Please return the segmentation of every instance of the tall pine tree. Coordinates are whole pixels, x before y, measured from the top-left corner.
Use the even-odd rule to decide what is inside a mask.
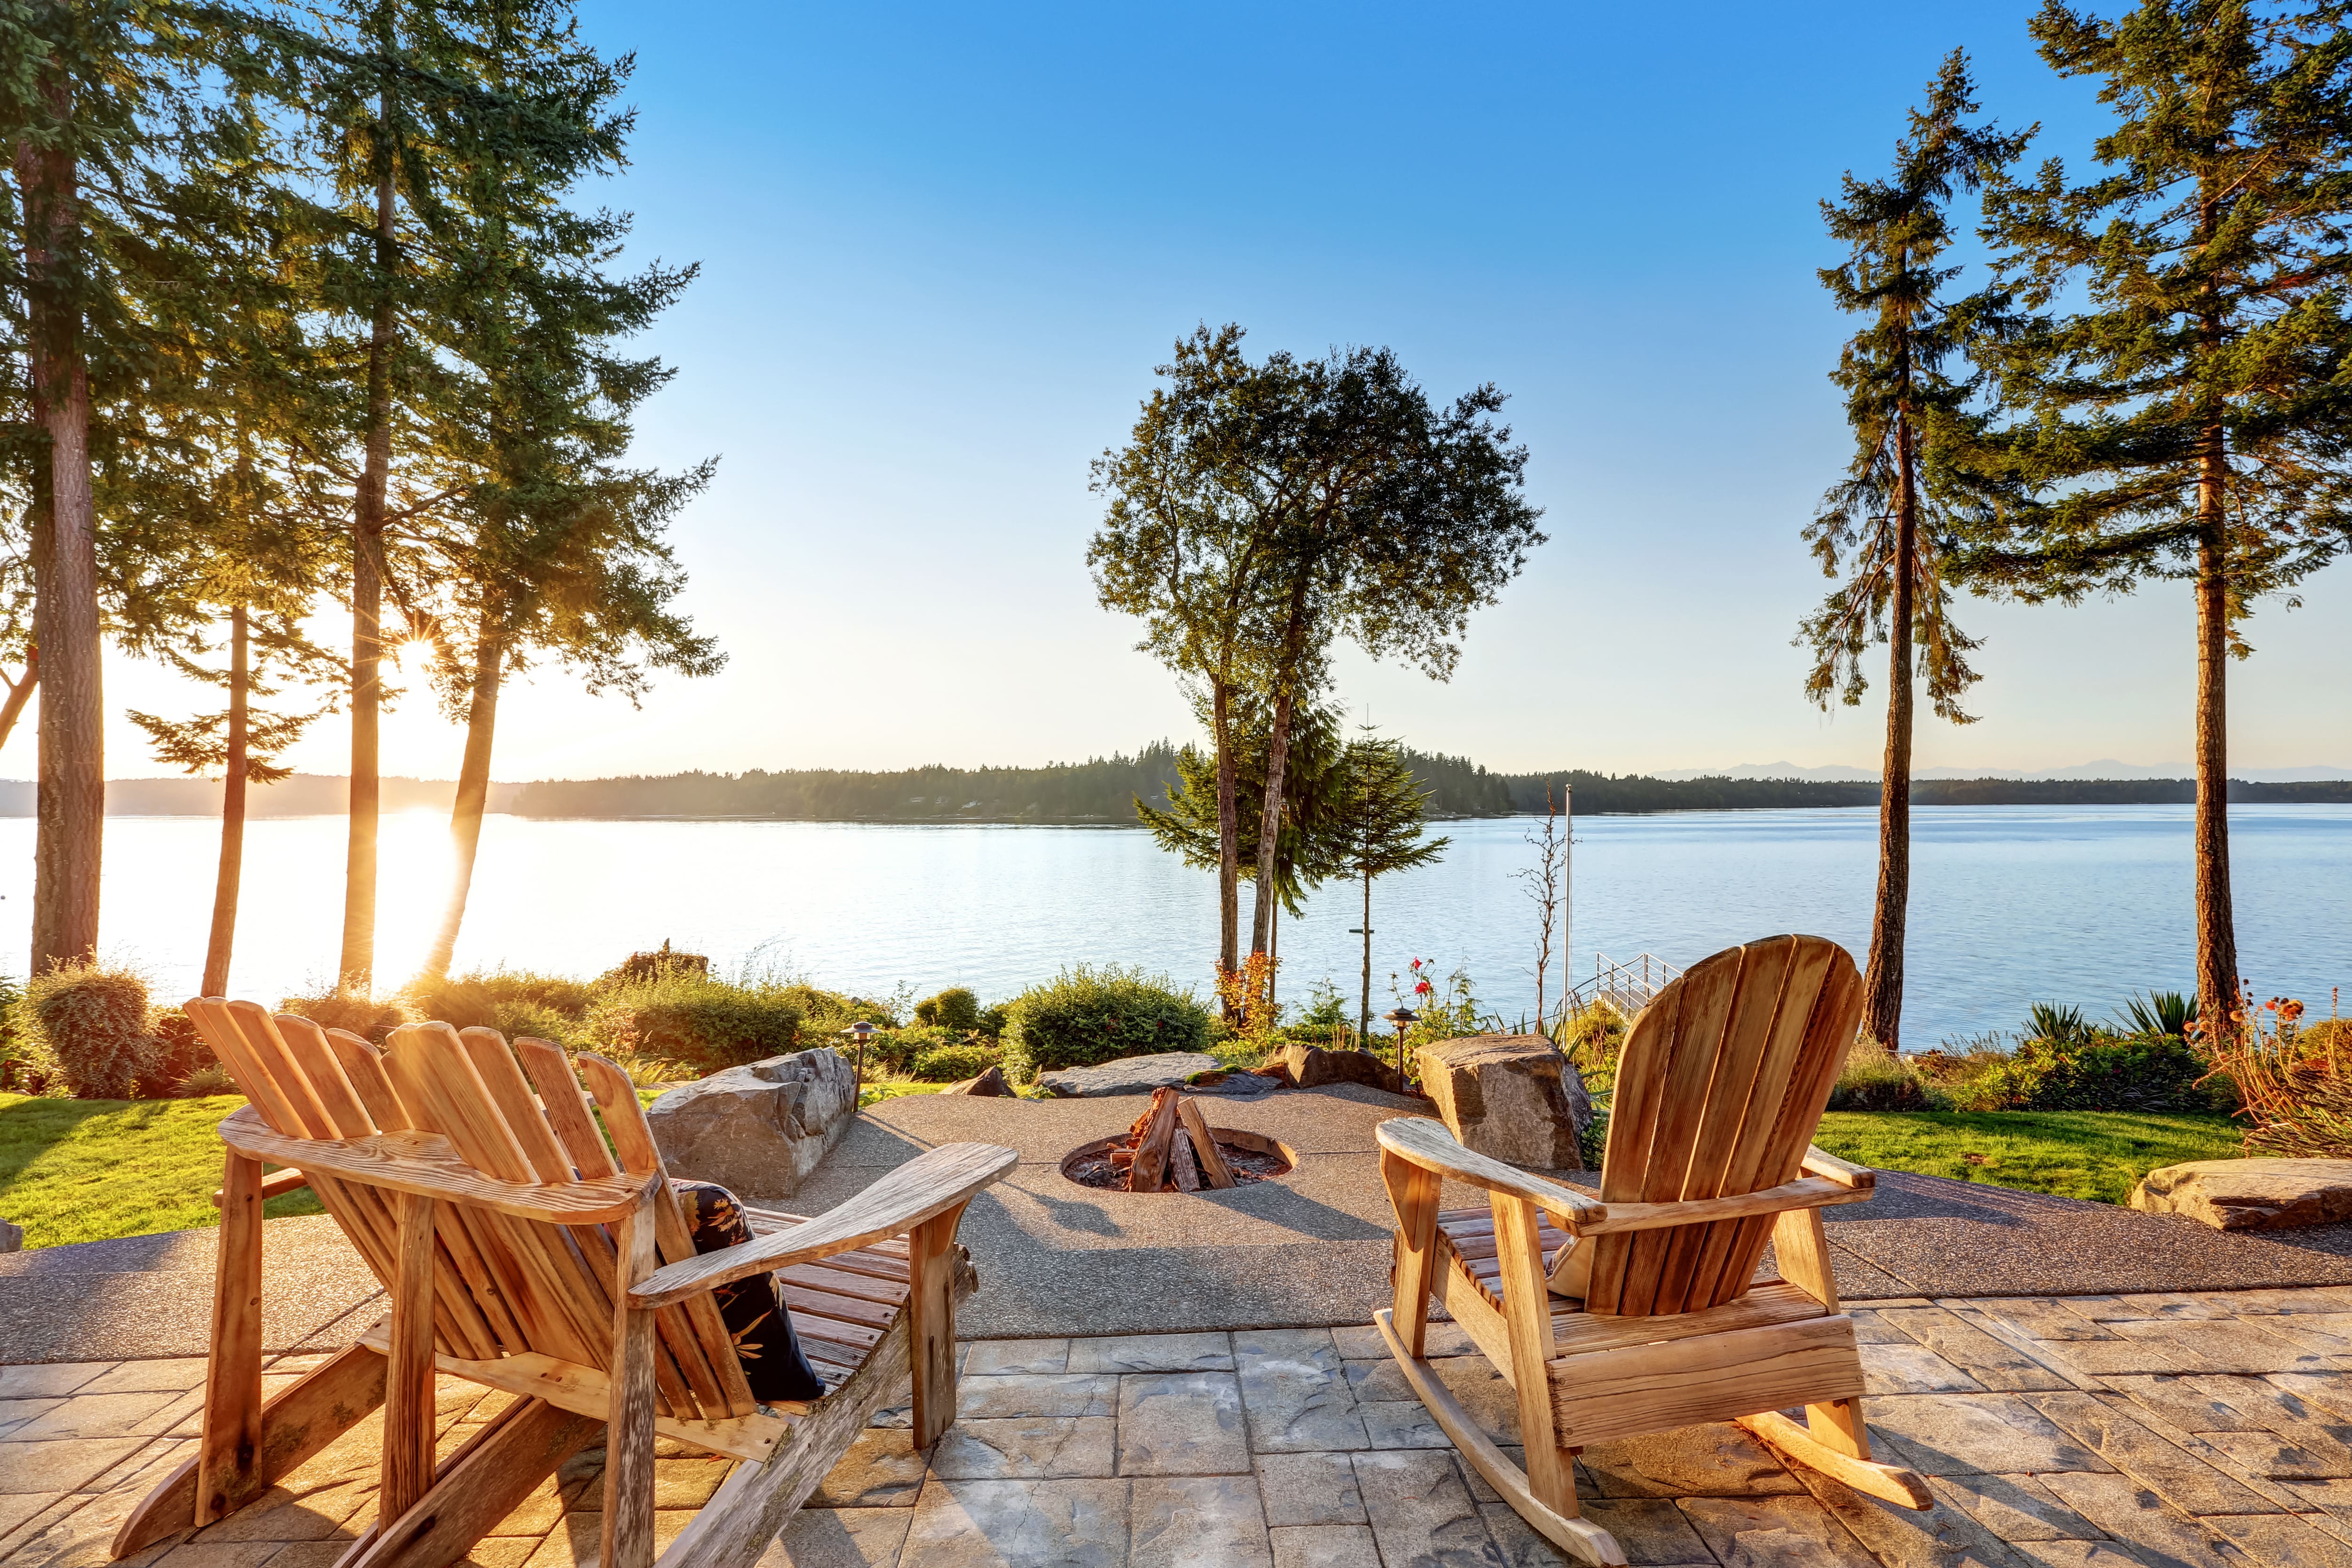
[[[1971,312],[1939,298],[1959,269],[1942,264],[1954,238],[1947,210],[1957,188],[1973,188],[2021,153],[2026,139],[1965,123],[1978,110],[1964,53],[1953,50],[1897,145],[1892,175],[1868,181],[1844,175],[1841,202],[1822,204],[1830,234],[1851,249],[1847,261],[1819,275],[1840,308],[1867,322],[1845,345],[1832,378],[1842,390],[1857,447],[1845,477],[1829,489],[1805,534],[1826,576],[1845,578],[1802,626],[1800,640],[1816,654],[1806,691],[1817,701],[1859,704],[1867,683],[1863,663],[1871,644],[1887,644],[1887,726],[1883,764],[1879,866],[1862,1030],[1890,1050],[1898,1047],[1903,998],[1916,644],[1930,700],[1940,718],[1965,724],[1958,697],[1977,678],[1965,660],[1976,643],[1952,625],[1940,539],[1950,528],[1943,505],[1958,479],[1946,458],[1956,437],[1966,442],[1969,384],[1945,373],[1970,331]]]
[[[2095,78],[2116,122],[2095,144],[2098,171],[2078,183],[2054,157],[2030,180],[1990,183],[1986,233],[2028,319],[1988,351],[2008,417],[1996,451],[2028,499],[1995,509],[1964,560],[1972,585],[2033,603],[2130,590],[2145,580],[2188,580],[2196,611],[2194,889],[2199,992],[2217,1015],[2240,986],[2230,878],[2227,808],[2227,660],[2249,652],[2239,627],[2258,596],[2286,590],[2352,543],[2342,460],[2352,436],[2352,319],[2346,307],[2352,266],[2352,45],[2343,5],[2259,6],[2242,0],[2146,0],[2113,21],[2049,3],[2032,24],[2043,58],[2063,76]]]

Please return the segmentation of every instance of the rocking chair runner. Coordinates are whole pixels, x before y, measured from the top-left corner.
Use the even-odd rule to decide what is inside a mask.
[[[754,1240],[698,1256],[631,1082],[602,1057],[570,1058],[551,1043],[431,1023],[395,1029],[384,1047],[250,1003],[197,999],[185,1010],[251,1100],[220,1124],[227,1155],[213,1334],[199,1451],[142,1501],[113,1542],[116,1558],[236,1511],[381,1405],[385,1408],[378,1523],[346,1552],[338,1568],[436,1568],[456,1562],[567,1458],[604,1432],[607,1449],[600,1562],[607,1568],[646,1568],[654,1562],[654,1446],[656,1434],[741,1461],[660,1561],[730,1568],[754,1562],[883,1403],[912,1373],[914,1442],[927,1447],[954,1418],[954,1304],[972,1285],[955,1232],[967,1201],[1013,1167],[1013,1150],[972,1142],[938,1147],[815,1219],[747,1209]],[[266,1402],[261,1398],[261,1200],[307,1184],[390,1293],[388,1321]],[[712,1291],[770,1272],[826,1392],[803,1405],[755,1404]],[[453,1375],[521,1396],[459,1448],[436,1463],[436,1373]],[[264,1177],[264,1160],[296,1167]]]
[[[1398,1118],[1379,1126],[1384,1179],[1398,1218],[1395,1304],[1374,1318],[1415,1393],[1464,1455],[1538,1532],[1589,1563],[1621,1565],[1627,1560],[1610,1533],[1579,1516],[1571,1459],[1587,1444],[1708,1421],[1734,1419],[1792,1458],[1866,1492],[1922,1510],[1933,1499],[1917,1474],[1873,1460],[1860,1405],[1864,1379],[1852,1319],[1840,1312],[1819,1209],[1873,1197],[1873,1173],[1809,1146],[1859,1020],[1862,985],[1850,955],[1823,938],[1783,935],[1715,954],[1667,986],[1636,1018],[1620,1057],[1600,1201],[1468,1151],[1434,1120]],[[1423,1358],[1430,1300],[1441,1303],[1515,1388],[1528,1466],[1522,1471],[1474,1424]],[[1439,1211],[1442,1180],[1486,1189],[1489,1210]],[[1750,1284],[1768,1241],[1774,1244],[1782,1279]],[[1808,1414],[1802,1426],[1781,1412],[1801,1404]]]

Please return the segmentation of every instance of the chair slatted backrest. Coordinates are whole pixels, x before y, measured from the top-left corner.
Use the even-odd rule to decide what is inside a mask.
[[[496,1180],[530,1185],[662,1173],[662,1163],[632,1083],[613,1063],[584,1052],[575,1064],[560,1047],[530,1037],[509,1043],[498,1031],[425,1022],[394,1030],[382,1048],[357,1036],[244,1001],[191,1000],[185,1010],[271,1130],[293,1138],[420,1140]],[[534,1352],[599,1371],[611,1371],[616,1249],[607,1226],[533,1223],[470,1204],[436,1203],[434,1312],[439,1353],[475,1362]],[[684,1421],[750,1415],[756,1407],[715,1301],[706,1294],[656,1313],[656,1377],[659,1414]],[[311,1174],[311,1188],[387,1289],[395,1277],[398,1212],[387,1194],[356,1180]],[[696,1255],[683,1210],[665,1180],[654,1197],[657,1252],[665,1264]]]
[[[1601,1189],[1604,1203],[1651,1203],[1741,1195],[1795,1180],[1856,1029],[1862,1004],[1861,981],[1850,954],[1825,938],[1781,935],[1727,950],[1694,965],[1656,996],[1635,1020],[1620,1057]],[[1586,1310],[1600,1314],[1665,1315],[1717,1306],[1744,1295],[1772,1233],[1773,1218],[1759,1216],[1597,1237]]]

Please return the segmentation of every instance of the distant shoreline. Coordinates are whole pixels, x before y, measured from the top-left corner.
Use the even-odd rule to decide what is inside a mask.
[[[789,821],[879,826],[991,825],[1132,828],[1134,798],[1164,801],[1167,781],[1137,757],[1044,770],[921,770],[903,775],[818,772],[492,784],[489,813],[551,821]],[[1587,773],[1501,775],[1455,759],[1414,756],[1435,822],[1541,816],[1547,793],[1555,802],[1571,791],[1577,816],[1622,816],[1714,811],[1863,808],[1879,804],[1876,782],[1710,777],[1688,780]],[[1914,779],[1911,804],[1921,808],[2194,804],[2193,780],[1979,780]],[[215,817],[220,810],[220,782],[193,778],[110,780],[107,808],[110,817]],[[333,817],[344,813],[348,783],[341,775],[299,775],[249,794],[249,815],[257,819]],[[2231,781],[2229,799],[2242,805],[2352,805],[2352,781]],[[397,777],[382,781],[384,811],[449,810],[455,782]],[[34,816],[35,788],[29,781],[0,780],[0,817]]]

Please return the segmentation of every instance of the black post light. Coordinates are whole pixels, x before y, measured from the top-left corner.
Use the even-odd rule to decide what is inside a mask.
[[[1404,1056],[1406,1034],[1411,1026],[1417,1021],[1417,1015],[1409,1008],[1400,1005],[1385,1016],[1385,1020],[1394,1026],[1397,1036],[1397,1070],[1401,1083],[1405,1080]]]
[[[856,1089],[853,1103],[853,1116],[862,1109],[863,1067],[864,1055],[867,1042],[877,1026],[869,1021],[860,1020],[841,1031],[844,1036],[854,1037],[856,1047]]]

